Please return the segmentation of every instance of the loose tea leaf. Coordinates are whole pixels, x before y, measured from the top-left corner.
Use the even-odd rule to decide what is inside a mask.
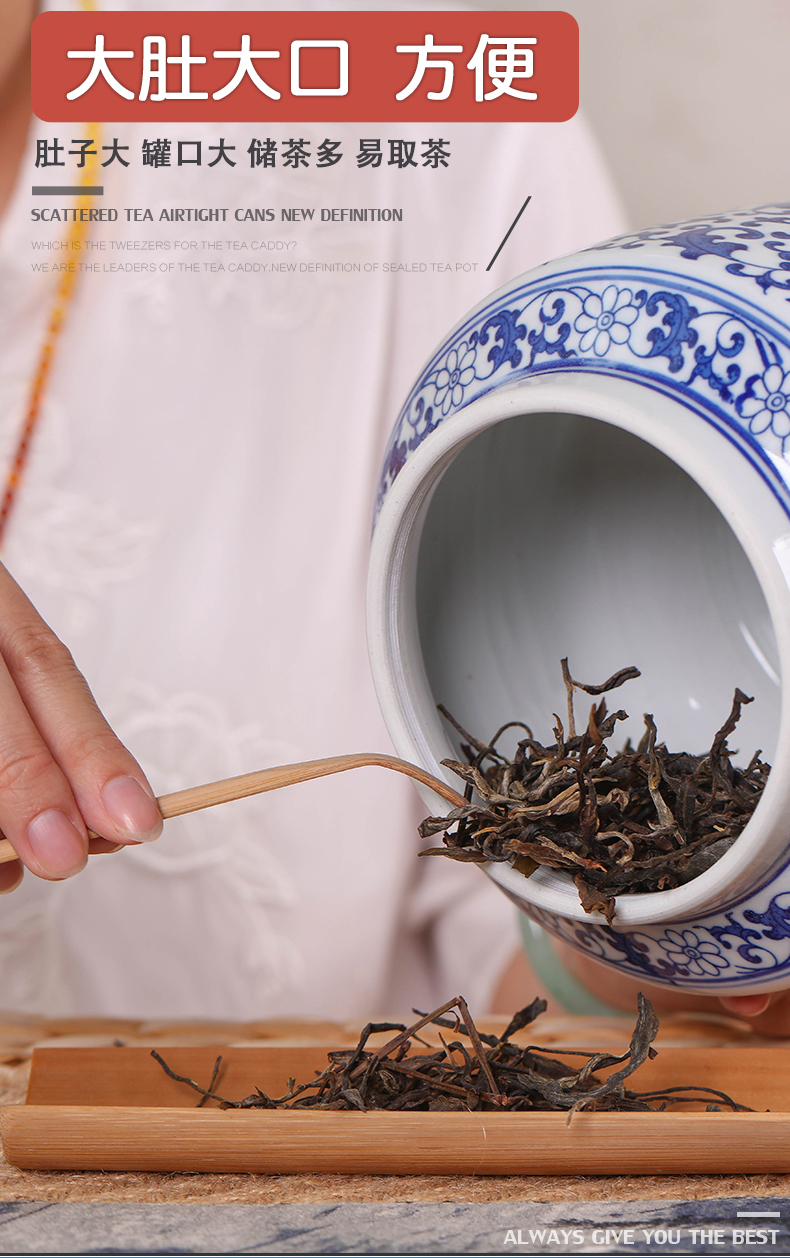
[[[222,1058],[217,1059],[208,1089],[174,1072],[154,1049],[151,1053],[171,1078],[187,1085],[201,1095],[200,1106],[209,1098],[220,1102],[220,1108],[306,1109],[317,1110],[369,1110],[566,1111],[569,1119],[579,1110],[624,1111],[662,1110],[671,1104],[715,1102],[707,1108],[749,1109],[717,1090],[691,1085],[639,1093],[627,1090],[624,1081],[648,1058],[656,1055],[651,1045],[658,1031],[658,1020],[648,999],[639,993],[637,1020],[628,1050],[620,1056],[605,1052],[565,1051],[566,1056],[586,1059],[577,1070],[535,1045],[517,1046],[510,1039],[546,1009],[546,1002],[538,998],[515,1015],[501,1037],[478,1032],[462,996],[450,1000],[409,1027],[391,1023],[368,1023],[355,1048],[328,1053],[329,1066],[313,1081],[297,1085],[292,1079],[286,1095],[273,1099],[259,1089],[238,1102],[222,1098],[212,1090]],[[468,1047],[459,1040],[444,1041],[441,1050],[424,1053],[411,1051],[415,1041],[427,1048],[417,1033],[430,1023],[469,1039]],[[399,1033],[378,1050],[366,1048],[371,1033],[394,1030]],[[602,1079],[597,1072],[622,1067]],[[452,1009],[458,1010],[453,1020],[444,1016]]]
[[[460,735],[467,764],[445,759],[443,763],[465,782],[468,804],[440,818],[428,817],[419,828],[421,838],[442,834],[444,846],[426,849],[421,855],[439,855],[471,863],[508,862],[527,875],[541,864],[570,873],[586,913],[600,912],[612,923],[617,894],[660,891],[691,881],[720,858],[741,833],[760,800],[770,769],[757,752],[744,770],[733,767],[727,742],[749,697],[736,688],[732,709],[705,756],[669,752],[658,736],[652,714],[644,714],[645,733],[636,750],[628,742],[619,753],[606,747],[618,723],[629,716],[623,709],[608,714],[605,698],[592,706],[585,730],[577,735],[573,699],[575,689],[598,697],[641,674],[633,667],[620,670],[600,686],[573,680],[566,660],[561,662],[568,698],[567,735],[560,717],[554,714],[554,743],[544,747],[521,721],[508,722],[486,744],[470,735],[441,704],[439,710]],[[512,760],[496,749],[501,736],[512,727],[525,731]]]

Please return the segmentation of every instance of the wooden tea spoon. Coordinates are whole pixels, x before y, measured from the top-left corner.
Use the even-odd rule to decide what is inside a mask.
[[[156,800],[163,819],[185,814],[223,803],[352,769],[369,766],[379,766],[402,773],[429,787],[455,807],[464,807],[468,801],[460,794],[440,779],[410,763],[384,753],[357,753],[275,767],[191,788],[163,796]],[[0,865],[17,859],[17,853],[8,840],[4,838],[0,840]],[[96,840],[101,837],[89,830],[89,840]]]

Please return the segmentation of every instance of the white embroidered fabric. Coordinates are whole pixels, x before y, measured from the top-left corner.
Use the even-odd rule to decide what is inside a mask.
[[[296,127],[316,148],[328,132],[343,143],[344,161],[327,170],[251,169],[245,150],[258,132],[283,143],[294,127],[167,125],[161,134],[235,146],[236,168],[141,167],[144,127],[106,124],[104,144],[118,132],[131,164],[105,168],[103,205],[119,207],[119,222],[95,227],[90,262],[174,261],[172,272],[93,270],[80,276],[3,558],[46,619],[71,648],[104,711],[145,769],[157,794],[274,764],[355,751],[391,749],[368,675],[363,597],[373,495],[387,436],[405,392],[427,355],[465,310],[511,274],[623,229],[619,209],[584,123],[442,127],[452,155],[448,169],[355,168],[360,136],[396,137],[395,127],[350,124]],[[92,859],[81,876],[54,886],[27,876],[21,889],[0,902],[0,1006],[28,1011],[161,1017],[374,1016],[446,999],[460,990],[481,1009],[518,941],[510,903],[473,868],[417,859],[422,806],[407,781],[368,768],[171,821],[158,844]],[[0,464],[13,449],[57,276],[31,266],[60,256],[30,243],[61,240],[65,227],[30,222],[34,136],[0,240]],[[402,223],[283,222],[280,206],[401,206]],[[161,209],[202,205],[274,207],[273,223],[160,222]],[[371,262],[377,271],[231,272],[229,262],[230,261]],[[477,271],[386,272],[383,263],[477,262]],[[484,268],[528,192],[531,205],[491,273]],[[154,221],[125,222],[125,207],[151,206]],[[119,249],[117,241],[168,242],[161,251]],[[65,134],[57,124],[37,124],[37,136]],[[181,259],[201,262],[199,272],[178,270]]]

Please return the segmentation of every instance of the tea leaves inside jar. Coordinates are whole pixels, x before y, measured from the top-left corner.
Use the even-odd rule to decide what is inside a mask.
[[[730,713],[704,756],[669,751],[658,735],[652,714],[644,714],[645,733],[635,750],[628,741],[620,751],[611,751],[607,744],[628,714],[623,709],[608,713],[605,697],[591,707],[585,730],[577,734],[573,699],[576,690],[599,698],[641,674],[634,666],[620,670],[599,686],[575,681],[565,659],[561,662],[568,699],[567,731],[555,713],[554,742],[544,747],[522,721],[507,722],[487,744],[469,734],[445,708],[438,709],[461,736],[466,764],[447,759],[441,762],[465,782],[468,804],[442,817],[428,817],[419,828],[421,838],[442,834],[445,847],[429,848],[420,855],[440,855],[470,863],[507,862],[528,876],[539,864],[567,872],[573,879],[585,912],[600,912],[612,923],[617,894],[664,891],[692,880],[719,859],[741,833],[760,801],[770,769],[757,751],[745,769],[734,768],[727,739],[735,730],[743,705],[753,701],[736,688]],[[496,748],[504,732],[515,727],[525,732],[511,760]]]

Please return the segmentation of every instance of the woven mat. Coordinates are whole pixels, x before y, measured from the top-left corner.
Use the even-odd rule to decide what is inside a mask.
[[[490,1202],[528,1199],[536,1202],[611,1201],[790,1196],[790,1175],[613,1177],[526,1177],[306,1175],[172,1174],[19,1171],[0,1157],[0,1200],[103,1202],[272,1204],[302,1202]],[[143,1022],[121,1019],[45,1019],[0,1013],[0,1104],[24,1103],[32,1048],[43,1045],[79,1046],[123,1044],[158,1047],[180,1044],[355,1044],[360,1025],[285,1021],[237,1023],[183,1022]],[[633,1020],[544,1015],[529,1031],[545,1047],[626,1048]],[[757,1045],[763,1042],[737,1020],[712,1015],[704,1017],[677,1015],[663,1020],[658,1046],[721,1047],[731,1044]],[[506,1019],[489,1018],[480,1023],[481,1029],[502,1032]]]

